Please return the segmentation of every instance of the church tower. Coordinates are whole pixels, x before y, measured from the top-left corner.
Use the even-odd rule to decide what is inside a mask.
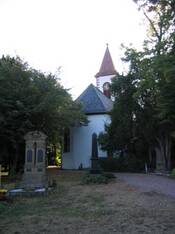
[[[99,88],[106,96],[110,98],[109,86],[111,82],[111,79],[117,75],[117,71],[116,71],[114,66],[113,63],[111,55],[107,44],[106,50],[103,58],[101,66],[99,71],[95,76],[96,80],[96,84],[97,88]]]

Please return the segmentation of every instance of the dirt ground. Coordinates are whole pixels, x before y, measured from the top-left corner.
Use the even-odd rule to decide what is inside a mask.
[[[175,199],[155,192],[144,192],[118,179],[116,179],[109,184],[101,185],[81,185],[80,180],[83,172],[68,172],[52,170],[49,175],[56,180],[57,186],[55,190],[51,192],[48,196],[42,197],[23,198],[17,199],[8,204],[0,203],[0,234],[34,234],[38,233],[79,234],[99,234],[122,233],[134,233],[173,234],[175,233]]]

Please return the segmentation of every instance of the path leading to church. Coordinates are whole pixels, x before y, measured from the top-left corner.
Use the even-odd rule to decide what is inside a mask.
[[[132,185],[140,189],[141,191],[146,192],[155,192],[170,196],[175,198],[175,179],[173,179],[166,177],[157,175],[149,174],[144,174],[126,173],[117,173],[116,175],[118,179],[120,179],[131,185]]]

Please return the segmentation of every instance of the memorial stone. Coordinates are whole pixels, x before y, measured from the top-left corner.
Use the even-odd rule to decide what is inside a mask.
[[[22,187],[36,188],[37,187],[47,187],[48,182],[47,184],[46,165],[46,140],[47,136],[43,133],[39,131],[34,131],[27,133],[24,137],[26,143],[25,152],[25,158],[24,173],[22,183],[21,182]]]
[[[101,173],[101,171],[98,159],[98,146],[97,139],[97,135],[98,134],[94,133],[92,135],[92,147],[91,162],[91,168],[90,173],[93,174],[97,174]]]

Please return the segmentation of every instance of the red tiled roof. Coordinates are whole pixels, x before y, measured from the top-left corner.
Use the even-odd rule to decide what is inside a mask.
[[[116,75],[117,73],[117,72],[114,67],[111,55],[109,51],[108,45],[107,47],[103,58],[103,60],[99,71],[95,76],[96,78],[101,76],[112,75]]]

